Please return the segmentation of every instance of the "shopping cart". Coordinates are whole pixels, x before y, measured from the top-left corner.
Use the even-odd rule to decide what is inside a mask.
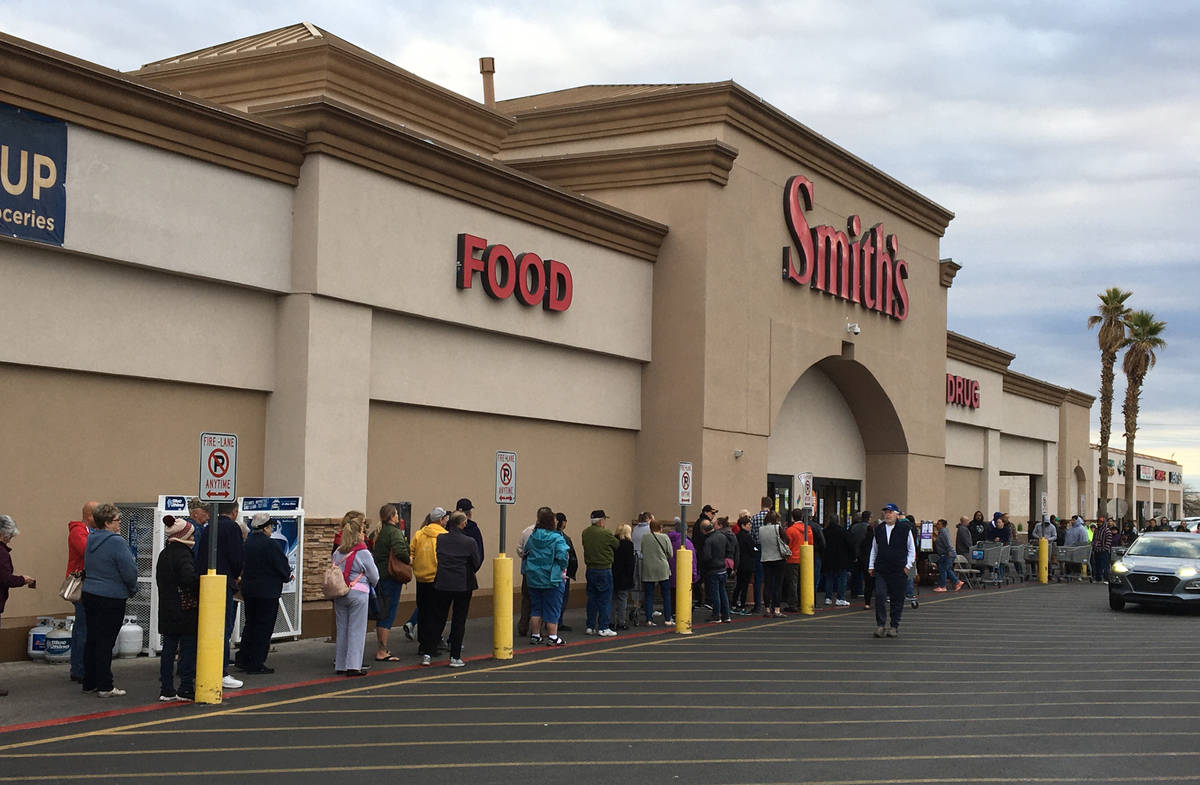
[[[1058,549],[1058,562],[1060,568],[1056,579],[1060,581],[1083,580],[1082,569],[1067,569],[1082,566],[1089,562],[1091,550],[1091,544],[1081,544],[1083,545],[1065,546]]]
[[[1026,545],[1024,549],[1024,558],[1033,579],[1037,581],[1038,575],[1039,546],[1037,541],[1033,541]],[[1053,540],[1049,540],[1048,561],[1048,574],[1054,574],[1056,559],[1056,544]]]
[[[984,578],[984,582],[989,582],[998,587],[1005,579],[1003,565],[1009,560],[1009,547],[1000,543],[980,542],[972,550],[971,555],[972,565],[983,574],[987,571],[988,577]]]

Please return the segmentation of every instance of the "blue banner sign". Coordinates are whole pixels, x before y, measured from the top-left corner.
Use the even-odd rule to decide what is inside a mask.
[[[65,234],[67,143],[66,122],[0,103],[0,234],[62,246]]]
[[[241,501],[241,512],[249,512],[287,510],[295,510],[300,509],[301,497],[243,497]]]

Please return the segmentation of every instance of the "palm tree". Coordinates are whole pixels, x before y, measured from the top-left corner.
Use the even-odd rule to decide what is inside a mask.
[[[1156,363],[1156,351],[1165,348],[1166,343],[1161,336],[1166,326],[1165,322],[1157,321],[1152,313],[1142,310],[1131,312],[1126,320],[1128,335],[1124,343],[1125,353],[1123,360],[1123,369],[1127,379],[1127,385],[1123,413],[1125,422],[1126,458],[1125,488],[1126,506],[1132,518],[1136,521],[1134,504],[1136,480],[1134,457],[1134,444],[1141,391],[1145,376]]]
[[[1133,293],[1112,287],[1098,296],[1101,302],[1098,313],[1089,317],[1088,328],[1100,326],[1098,340],[1102,363],[1100,393],[1100,448],[1098,486],[1098,517],[1107,516],[1108,494],[1108,462],[1113,396],[1114,370],[1117,353],[1125,343],[1125,320],[1131,310],[1124,303]]]

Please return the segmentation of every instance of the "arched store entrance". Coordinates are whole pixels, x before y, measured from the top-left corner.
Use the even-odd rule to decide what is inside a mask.
[[[908,450],[907,441],[894,405],[873,374],[861,363],[832,355],[812,365],[795,382],[776,413],[768,442],[767,495],[776,499],[777,509],[784,510],[802,505],[802,475],[812,475],[815,514],[823,521],[834,512],[843,518],[867,506],[866,500],[899,492],[890,488]]]
[[[1070,492],[1071,496],[1070,506],[1071,506],[1071,514],[1078,514],[1086,517],[1090,517],[1086,507],[1086,494],[1087,482],[1086,475],[1081,466],[1077,464],[1074,468],[1072,475]]]

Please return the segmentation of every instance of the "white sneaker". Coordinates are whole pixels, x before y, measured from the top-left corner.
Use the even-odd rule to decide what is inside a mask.
[[[455,668],[460,668],[465,666],[465,662],[459,658],[451,658],[448,663],[448,667]]]
[[[828,606],[833,604],[833,602],[830,598],[826,598],[824,603],[827,607]]]
[[[110,690],[106,691],[98,691],[97,695],[102,698],[117,697],[124,696],[128,693],[124,690],[119,688],[114,687]]]
[[[592,635],[596,634],[596,630],[592,628],[589,627],[585,629],[585,635],[591,636]]]
[[[617,632],[616,632],[609,628],[605,628],[598,631],[597,635],[601,637],[612,637],[617,636]]]
[[[657,617],[662,616],[662,611],[656,610],[652,613],[652,617]]]
[[[423,666],[427,666],[431,665],[431,655],[422,655],[422,659],[421,664]]]
[[[839,607],[847,607],[851,604],[845,600],[836,600],[835,605]]]
[[[223,676],[222,685],[223,688],[232,690],[241,688],[243,686],[243,682],[229,675]]]

